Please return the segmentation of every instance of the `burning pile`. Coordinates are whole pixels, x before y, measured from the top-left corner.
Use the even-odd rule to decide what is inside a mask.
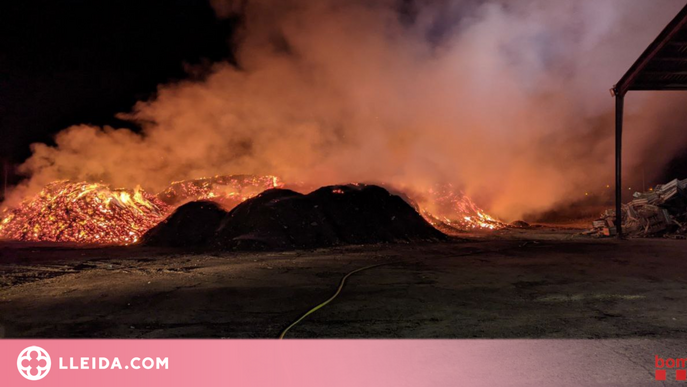
[[[284,187],[276,176],[229,175],[175,182],[155,197],[141,190],[112,189],[107,185],[95,183],[60,181],[49,184],[36,197],[25,201],[17,208],[4,211],[0,216],[0,239],[27,241],[74,242],[113,244],[129,244],[138,242],[143,234],[159,223],[173,211],[186,203],[202,201],[212,201],[227,211],[267,190]],[[433,226],[445,232],[482,229],[491,230],[502,228],[506,225],[489,216],[462,192],[449,185],[435,186],[424,194],[421,206],[416,206],[416,210]],[[344,187],[349,193],[347,199],[362,197],[372,200],[374,195],[368,197],[369,190],[363,190],[365,194],[357,194],[351,185],[335,187],[334,194],[343,193]],[[294,212],[290,215],[302,220],[307,215],[305,211],[300,214]],[[377,210],[372,208],[365,212],[372,218]],[[360,225],[361,230],[367,226]]]
[[[141,190],[111,189],[108,185],[81,182],[57,181],[46,186],[35,198],[25,201],[16,209],[4,211],[0,224],[0,237],[22,241],[79,242],[85,243],[126,244],[136,243],[145,232],[164,218],[168,212],[168,206]]]
[[[646,193],[635,192],[634,199],[630,203],[622,205],[621,211],[622,226],[624,235],[635,237],[646,237],[664,235],[671,233],[682,234],[687,233],[687,179],[683,180],[676,179],[666,184],[658,185]],[[599,219],[593,222],[593,228],[585,234],[599,236],[612,236],[617,234],[615,210],[607,210]]]
[[[86,243],[125,244],[136,243],[144,233],[164,219],[170,212],[179,206],[190,201],[212,200],[228,210],[268,189],[282,186],[275,176],[230,175],[175,182],[155,197],[139,189],[133,191],[122,189],[111,190],[107,185],[95,183],[60,181],[49,184],[34,198],[23,202],[18,208],[4,211],[0,220],[0,238],[23,241],[78,242]]]
[[[428,191],[428,197],[424,202],[419,211],[428,222],[442,231],[447,231],[458,230],[462,231],[479,230],[493,230],[505,228],[506,224],[488,215],[480,208],[462,191],[456,189],[450,184],[444,184],[435,186]]]
[[[174,182],[165,190],[157,195],[160,200],[167,204],[175,207],[191,201],[211,200],[218,203],[227,209],[230,209],[242,202],[257,195],[265,190],[273,188],[279,188],[283,186],[277,177],[269,175],[265,176],[243,175],[229,175]]]

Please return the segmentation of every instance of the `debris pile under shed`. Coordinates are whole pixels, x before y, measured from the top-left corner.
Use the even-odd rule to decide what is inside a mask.
[[[676,179],[666,184],[659,185],[647,192],[642,193],[637,192],[633,195],[634,199],[630,203],[621,205],[621,214],[623,234],[632,237],[642,237],[680,235],[687,234],[687,179],[683,180]],[[593,229],[589,230],[587,234],[599,236],[612,236],[617,235],[616,218],[615,210],[607,210],[599,219],[593,222]]]
[[[378,186],[364,185],[326,186],[306,195],[284,189],[270,189],[253,198],[246,200],[228,213],[212,202],[192,202],[180,207],[165,220],[147,232],[142,238],[146,245],[181,247],[194,247],[248,250],[279,250],[326,247],[339,245],[431,240],[444,239],[445,235],[434,228],[403,199]]]

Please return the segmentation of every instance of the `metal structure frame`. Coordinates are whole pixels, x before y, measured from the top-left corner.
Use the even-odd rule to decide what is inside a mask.
[[[687,6],[685,6],[648,47],[620,80],[611,90],[612,94],[615,98],[615,158],[616,190],[615,194],[616,214],[616,228],[618,237],[622,238],[622,221],[621,217],[622,201],[621,173],[622,169],[622,138],[625,94],[631,90],[642,91],[687,90]]]

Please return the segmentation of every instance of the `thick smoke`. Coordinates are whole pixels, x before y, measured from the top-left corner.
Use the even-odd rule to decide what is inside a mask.
[[[452,182],[497,215],[509,219],[560,204],[591,188],[612,184],[613,152],[612,99],[607,91],[683,5],[679,0],[477,1],[254,0],[241,2],[212,0],[220,17],[241,11],[244,27],[236,41],[238,66],[216,62],[204,79],[161,85],[155,98],[137,103],[131,112],[121,115],[143,126],[141,135],[129,130],[76,125],[57,134],[55,147],[34,143],[32,156],[20,167],[30,178],[14,192],[17,199],[55,179],[100,181],[126,187],[140,186],[154,192],[167,186],[171,181],[221,174],[276,174],[288,181],[315,185],[355,181],[384,182],[420,190],[436,182]],[[625,166],[630,174],[643,162],[647,174],[658,171],[687,141],[687,132],[682,129],[674,95],[638,94],[629,97]]]

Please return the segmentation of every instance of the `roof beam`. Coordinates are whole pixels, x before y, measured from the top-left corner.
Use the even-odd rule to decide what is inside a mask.
[[[635,84],[628,90],[639,91],[680,91],[687,90],[687,83],[674,83],[658,86],[654,83],[649,84]]]
[[[621,79],[612,89],[615,95],[624,95],[628,90],[633,89],[633,84],[644,71],[651,61],[655,59],[664,47],[670,44],[674,46],[685,47],[687,43],[680,32],[687,24],[687,6],[685,6],[671,22],[666,27],[659,35],[647,48],[639,58],[630,68],[626,74]]]
[[[662,71],[658,70],[659,71],[643,71],[640,76],[647,75],[687,75],[687,70],[674,71],[672,70],[666,70]]]
[[[654,58],[654,60],[665,61],[672,61],[683,62],[687,61],[687,56],[683,57],[658,57]]]

